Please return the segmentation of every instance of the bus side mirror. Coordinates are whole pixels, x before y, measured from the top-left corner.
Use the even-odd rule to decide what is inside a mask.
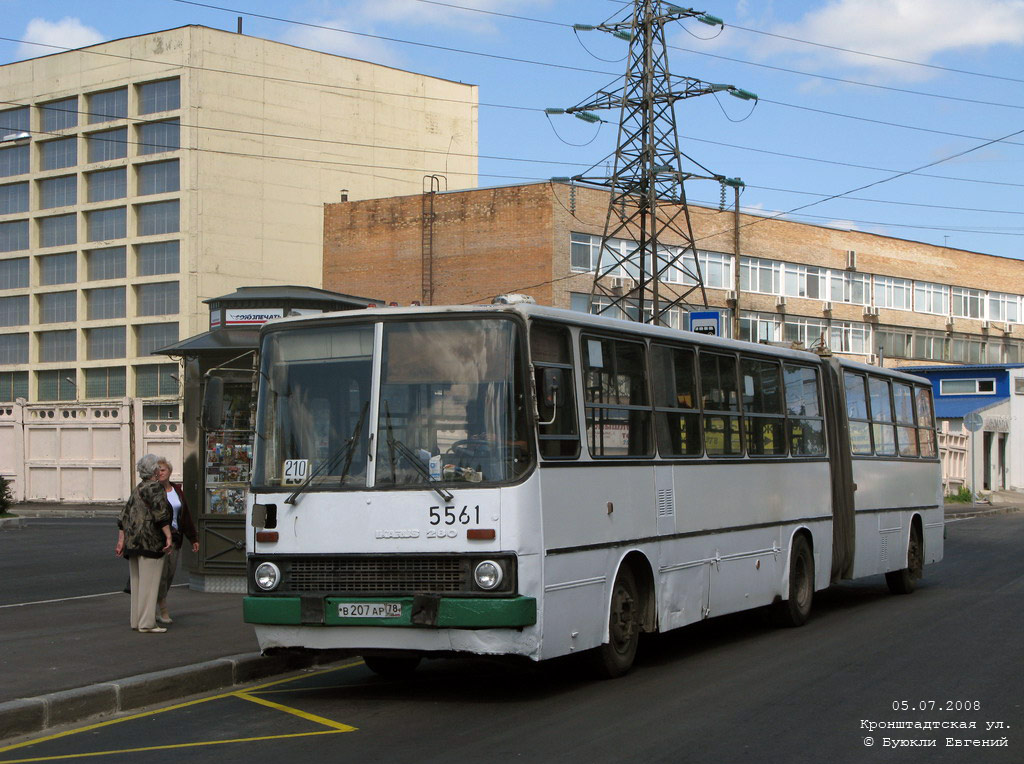
[[[201,421],[203,428],[208,431],[222,428],[223,421],[224,383],[221,377],[209,376],[206,380],[202,410]]]

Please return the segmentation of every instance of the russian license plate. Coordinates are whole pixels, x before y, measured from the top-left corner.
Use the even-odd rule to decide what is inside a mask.
[[[338,603],[338,618],[396,618],[402,616],[402,603]]]

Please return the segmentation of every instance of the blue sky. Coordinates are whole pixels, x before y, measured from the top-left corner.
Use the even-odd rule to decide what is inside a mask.
[[[684,100],[675,108],[682,150],[714,173],[745,180],[741,209],[761,214],[791,212],[790,219],[865,231],[1014,258],[1024,258],[1024,0],[852,0],[771,2],[743,0],[693,6],[725,20],[722,30],[691,21],[668,27],[670,71],[709,82],[732,84],[760,95],[757,105],[723,95]],[[365,0],[280,3],[263,0],[213,0],[205,4],[171,0],[0,0],[5,25],[0,33],[0,64],[55,51],[28,42],[68,48],[192,23],[234,30],[237,16],[244,16],[244,33],[480,85],[480,185],[498,185],[581,173],[614,152],[617,114],[605,113],[611,124],[591,125],[567,116],[547,118],[543,108],[573,106],[622,75],[627,44],[600,32],[573,32],[571,25],[621,19],[628,6],[617,0],[449,0]],[[691,201],[718,204],[718,186],[695,180],[686,186]]]

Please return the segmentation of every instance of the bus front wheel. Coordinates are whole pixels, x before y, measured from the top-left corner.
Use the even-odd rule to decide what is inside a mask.
[[[609,618],[609,635],[608,642],[601,645],[593,651],[594,669],[601,678],[615,678],[623,675],[629,671],[633,664],[637,650],[642,621],[642,607],[634,574],[628,566],[624,564],[616,577],[612,591]]]
[[[886,582],[892,594],[908,594],[914,591],[918,580],[923,576],[923,545],[919,526],[912,525],[907,552],[907,567],[903,569],[886,573]]]
[[[794,538],[791,550],[788,598],[777,603],[776,608],[777,619],[782,626],[801,627],[809,618],[813,599],[814,587],[814,562],[810,546],[805,536],[799,535]]]

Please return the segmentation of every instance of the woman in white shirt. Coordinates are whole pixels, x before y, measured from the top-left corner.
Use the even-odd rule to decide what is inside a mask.
[[[193,552],[198,554],[199,546],[198,536],[180,485],[169,481],[174,467],[163,457],[158,460],[156,478],[163,486],[172,511],[171,526],[172,543],[171,549],[164,557],[164,565],[160,583],[157,605],[158,610],[157,621],[164,624],[172,623],[172,619],[167,608],[166,598],[176,572],[179,553],[185,536],[191,543]]]

